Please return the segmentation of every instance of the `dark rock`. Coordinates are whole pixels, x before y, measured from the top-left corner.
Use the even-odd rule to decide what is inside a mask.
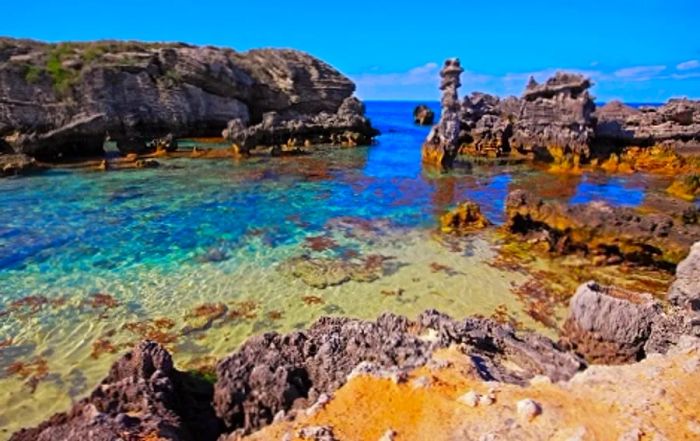
[[[503,156],[510,152],[509,139],[512,135],[512,124],[513,116],[503,111],[505,107],[511,105],[514,98],[503,102],[498,97],[477,92],[473,92],[470,96],[466,96],[462,102],[461,115],[461,125],[462,131],[460,135],[461,152],[477,156]]]
[[[110,42],[47,44],[25,40],[3,39],[0,60],[0,140],[17,152],[44,159],[102,155],[105,138],[116,141],[123,152],[141,152],[162,147],[166,150],[174,148],[173,137],[218,136],[232,119],[238,119],[246,125],[261,123],[265,113],[276,112],[285,121],[324,113],[330,115],[342,114],[341,120],[320,124],[320,130],[337,123],[349,124],[340,108],[354,90],[353,82],[326,64],[300,51],[267,49],[238,53],[229,49],[173,44],[152,44],[129,42]],[[61,61],[60,73],[46,69],[48,61]],[[171,142],[161,143],[163,137],[170,137]]]
[[[591,257],[600,256],[618,256],[630,262],[663,268],[670,271],[687,255],[691,245],[700,238],[700,226],[693,224],[686,224],[665,213],[643,213],[629,207],[611,206],[602,202],[592,202],[585,204],[571,206],[548,202],[524,190],[517,190],[510,193],[506,199],[506,227],[510,232],[526,237],[546,237],[548,251],[559,254],[582,253]]]
[[[369,362],[381,369],[397,369],[395,376],[427,363],[434,349],[460,344],[474,362],[474,369],[485,379],[522,384],[535,375],[547,375],[556,381],[567,379],[584,366],[581,360],[570,354],[558,350],[552,341],[544,337],[528,333],[516,334],[513,329],[486,319],[473,318],[457,321],[433,311],[426,311],[414,322],[404,317],[384,313],[376,322],[330,317],[321,318],[307,331],[288,334],[267,333],[250,339],[236,352],[224,359],[218,364],[214,400],[217,415],[223,419],[229,428],[243,427],[247,432],[270,423],[278,412],[309,405],[322,393],[330,394],[344,383],[348,375],[363,362]],[[421,337],[431,329],[438,335],[433,340]]]
[[[234,119],[228,122],[227,127],[221,134],[232,142],[240,153],[249,153],[252,148],[259,146],[270,146],[277,147],[283,145],[290,147],[299,147],[311,144],[329,144],[346,146],[369,145],[377,132],[364,115],[364,107],[360,101],[353,97],[348,97],[342,103],[335,113],[322,112],[315,114],[303,114],[296,111],[274,112],[263,113],[261,123],[248,126],[243,119]]]
[[[458,58],[446,60],[440,73],[441,79],[440,90],[442,90],[441,105],[442,110],[440,122],[432,128],[422,149],[422,162],[442,167],[451,167],[459,151],[460,121],[460,106],[458,96],[458,89],[461,85],[460,76],[463,71]]]
[[[652,331],[652,326],[662,311],[661,305],[649,294],[643,294],[608,286],[603,286],[593,282],[586,282],[580,286],[570,301],[568,316],[563,329],[564,340],[572,349],[585,356],[588,361],[603,364],[632,362],[645,358],[644,346]]]
[[[37,163],[35,159],[23,154],[0,154],[0,177],[4,177],[18,175],[24,175],[44,170],[45,168]]]
[[[12,435],[11,441],[93,440],[97,441],[121,439],[143,439],[148,436],[169,440],[215,440],[221,432],[221,427],[209,404],[212,392],[211,385],[174,369],[170,354],[157,343],[144,340],[112,366],[108,375],[90,395],[76,403],[69,412],[56,414],[35,428],[21,430]]]
[[[688,256],[682,261],[678,265],[676,269],[676,277],[668,292],[667,297],[670,303],[674,304],[680,307],[695,311],[700,312],[700,242],[696,242],[691,248]]]
[[[420,125],[432,125],[434,121],[434,112],[430,108],[425,105],[421,104],[421,105],[416,106],[413,112],[414,123]]]

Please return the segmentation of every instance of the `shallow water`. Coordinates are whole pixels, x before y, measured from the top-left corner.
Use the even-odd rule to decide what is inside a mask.
[[[488,265],[495,252],[488,234],[446,244],[435,232],[437,215],[465,197],[477,201],[491,221],[502,222],[504,197],[514,188],[528,188],[549,198],[578,203],[596,200],[635,206],[656,184],[640,177],[612,178],[602,176],[564,177],[547,174],[525,166],[473,166],[443,176],[420,169],[420,146],[429,129],[411,125],[412,103],[374,103],[367,103],[368,114],[383,134],[374,147],[353,149],[321,148],[310,157],[258,158],[243,161],[172,159],[161,168],[115,172],[55,171],[27,178],[0,180],[0,312],[0,381],[0,439],[22,426],[34,424],[90,391],[121,351],[146,334],[166,340],[181,368],[193,368],[234,350],[247,336],[266,331],[286,331],[307,326],[323,314],[339,314],[372,319],[385,310],[411,316],[432,307],[458,317],[474,314],[490,315],[503,309],[527,328],[550,332],[523,312],[523,305],[510,290],[526,278]],[[380,254],[384,259],[378,280],[369,282],[351,281],[324,289],[314,288],[284,271],[290,258],[306,255],[362,264]],[[202,304],[214,304],[211,323],[192,312]]]

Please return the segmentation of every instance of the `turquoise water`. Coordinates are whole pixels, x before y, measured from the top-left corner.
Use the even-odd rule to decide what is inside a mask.
[[[182,367],[192,367],[233,350],[245,337],[267,330],[285,331],[306,326],[322,314],[342,314],[371,318],[386,310],[412,315],[432,306],[456,316],[491,313],[502,304],[529,328],[540,326],[526,315],[511,289],[525,278],[488,266],[494,247],[482,234],[448,246],[435,234],[436,217],[452,205],[467,198],[476,200],[492,222],[502,222],[504,197],[514,188],[527,188],[549,198],[573,202],[600,200],[635,206],[642,202],[650,184],[638,178],[562,177],[542,173],[527,166],[487,166],[461,167],[449,174],[426,173],[420,166],[420,146],[429,129],[412,125],[413,103],[369,103],[368,114],[382,133],[375,146],[350,149],[322,147],[309,156],[240,160],[162,159],[162,168],[109,172],[55,170],[32,177],[0,180],[0,410],[0,439],[21,425],[35,423],[90,390],[119,352],[154,328],[153,318],[166,318],[173,323],[158,327]],[[374,281],[353,280],[323,289],[309,285],[285,269],[291,260],[301,257],[366,266],[377,255],[383,256]],[[213,314],[203,322],[192,311],[204,304],[224,305],[226,315]],[[97,343],[106,341],[112,346],[96,353]],[[435,263],[448,267],[446,271],[436,269]]]

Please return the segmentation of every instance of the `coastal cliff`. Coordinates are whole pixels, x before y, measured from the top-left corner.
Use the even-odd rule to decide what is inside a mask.
[[[269,145],[288,141],[266,136],[283,126],[287,128],[286,137],[301,137],[301,143],[352,139],[356,143],[368,143],[376,133],[365,116],[363,106],[352,96],[355,89],[353,82],[327,64],[303,52],[283,49],[262,49],[240,53],[227,48],[201,47],[177,43],[169,44],[107,41],[88,43],[50,43],[0,38],[0,153],[20,153],[42,160],[52,160],[102,155],[105,139],[115,141],[121,153],[141,153],[153,150],[160,145],[167,149],[173,148],[172,139],[187,137],[220,137],[232,120],[242,130],[256,126],[256,142]]]

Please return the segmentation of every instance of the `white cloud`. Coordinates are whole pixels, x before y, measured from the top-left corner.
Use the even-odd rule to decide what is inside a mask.
[[[678,64],[676,67],[679,70],[688,70],[695,69],[699,67],[700,67],[700,61],[698,60],[689,60]]]
[[[618,78],[624,79],[630,81],[645,81],[651,79],[667,69],[665,65],[652,65],[650,66],[637,66],[620,69],[613,72],[613,75]]]

